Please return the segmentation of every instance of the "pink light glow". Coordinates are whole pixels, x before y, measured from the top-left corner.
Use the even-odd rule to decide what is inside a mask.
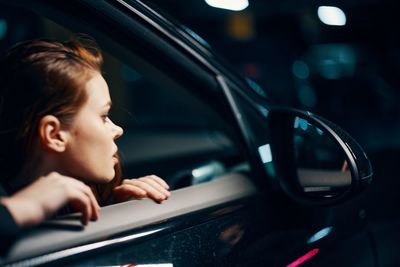
[[[294,261],[286,266],[287,267],[296,267],[308,260],[314,256],[319,252],[319,249],[317,248],[315,248],[305,254]]]

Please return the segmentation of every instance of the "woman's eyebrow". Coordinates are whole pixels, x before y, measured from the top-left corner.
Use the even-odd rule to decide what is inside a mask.
[[[112,101],[110,100],[105,104],[104,103],[103,107],[110,107],[110,109],[112,105]]]

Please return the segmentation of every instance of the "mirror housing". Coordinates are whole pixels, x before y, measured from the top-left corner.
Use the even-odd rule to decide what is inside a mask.
[[[271,151],[274,158],[274,169],[284,191],[295,200],[307,204],[325,205],[337,203],[361,191],[371,183],[373,174],[371,163],[361,146],[347,133],[335,124],[321,117],[309,112],[286,108],[277,108],[270,111],[269,116],[269,123],[271,131]]]

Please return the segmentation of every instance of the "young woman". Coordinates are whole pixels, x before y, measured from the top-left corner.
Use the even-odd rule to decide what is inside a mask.
[[[120,173],[118,151],[115,140],[123,134],[122,128],[114,124],[108,116],[112,103],[107,84],[101,73],[102,56],[94,41],[89,38],[81,38],[66,42],[48,40],[36,40],[20,43],[11,48],[0,62],[0,179],[7,192],[11,194],[30,184],[31,186],[13,195],[25,199],[43,199],[48,195],[60,198],[52,204],[37,205],[40,210],[27,213],[42,214],[29,224],[35,224],[54,213],[65,203],[71,203],[70,208],[83,212],[82,222],[87,223],[89,218],[96,219],[98,215],[98,202],[102,204],[109,203],[110,199],[117,202],[135,198],[149,197],[159,202],[169,197],[168,186],[161,178],[152,175],[135,179],[121,180]],[[18,218],[18,212],[12,213],[20,204],[13,202],[11,197],[1,201],[10,211],[14,218]],[[52,187],[60,191],[56,196],[52,191]]]

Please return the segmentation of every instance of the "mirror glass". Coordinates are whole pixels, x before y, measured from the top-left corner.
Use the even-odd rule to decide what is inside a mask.
[[[331,136],[316,126],[312,124],[306,119],[297,116],[294,118],[293,131],[293,139],[295,162],[297,171],[298,181],[303,190],[306,194],[311,196],[328,198],[340,195],[349,189],[352,181],[351,173],[344,150],[339,144],[335,142]]]

